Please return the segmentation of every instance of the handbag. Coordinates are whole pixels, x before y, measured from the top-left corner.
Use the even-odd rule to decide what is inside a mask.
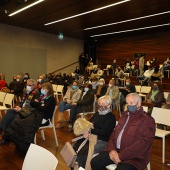
[[[60,153],[68,167],[73,168],[74,168],[77,157],[77,154],[86,143],[88,139],[85,139],[79,147],[77,151],[74,150],[72,146],[69,142],[66,142],[66,143],[60,152]]]
[[[27,118],[28,117],[33,114],[36,110],[35,108],[29,107],[24,107],[18,112],[21,119]]]

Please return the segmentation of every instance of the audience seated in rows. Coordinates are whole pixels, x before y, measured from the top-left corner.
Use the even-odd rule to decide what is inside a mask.
[[[128,106],[128,110],[123,112],[114,131],[113,131],[106,148],[91,160],[91,164],[92,170],[105,170],[107,165],[113,164],[117,164],[117,170],[141,170],[145,169],[150,160],[150,157],[153,141],[155,137],[155,122],[153,118],[144,111],[141,105],[141,99],[139,95],[135,93],[129,93],[126,98],[126,102]]]

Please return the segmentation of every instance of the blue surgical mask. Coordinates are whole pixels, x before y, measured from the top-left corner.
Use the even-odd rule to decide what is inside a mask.
[[[72,89],[75,90],[77,89],[77,86],[72,86]]]
[[[129,112],[136,112],[137,110],[137,106],[135,105],[132,106],[130,105],[127,106]]]
[[[43,89],[41,89],[41,93],[42,95],[46,95],[46,91]]]
[[[84,88],[85,93],[86,92],[89,91],[89,88]]]

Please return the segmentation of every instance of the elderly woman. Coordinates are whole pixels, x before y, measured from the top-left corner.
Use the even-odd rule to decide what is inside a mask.
[[[69,87],[68,88],[66,93],[63,99],[64,100],[60,102],[59,106],[59,110],[57,123],[56,128],[60,128],[64,127],[63,122],[64,124],[64,111],[68,109],[71,109],[72,105],[72,103],[76,102],[80,99],[82,92],[79,88],[77,83],[75,80],[72,85]]]
[[[162,90],[162,86],[161,84],[157,82],[153,82],[151,86],[151,91],[147,94],[145,103],[147,103],[153,105],[155,107],[162,107],[162,104],[166,102],[165,101],[164,94]]]
[[[90,135],[93,134],[97,135],[98,139],[96,144],[94,148],[94,154],[97,153],[98,153],[106,147],[110,136],[116,124],[116,120],[114,115],[112,114],[111,109],[112,100],[111,100],[110,96],[103,96],[98,99],[98,111],[93,115],[89,121],[93,123],[94,129],[91,129],[91,132],[86,132],[83,134],[84,138],[89,138]],[[88,141],[85,146],[78,152],[77,159],[78,165],[84,168],[85,168],[86,161],[88,153],[88,147],[89,149]],[[74,144],[74,149],[77,150],[80,145],[84,140],[85,139],[81,139]]]
[[[56,101],[53,95],[53,89],[51,83],[46,83],[42,84],[41,89],[41,94],[39,98],[35,98],[34,95],[35,95],[37,91],[35,89],[36,85],[36,82],[32,80],[32,81],[28,80],[27,85],[27,89],[30,93],[29,97],[24,103],[22,107],[24,108],[26,107],[30,107],[34,108],[34,111],[28,117],[24,118],[21,116],[21,109],[22,108],[18,107],[12,110],[16,111],[10,124],[4,129],[4,133],[0,142],[0,146],[1,145],[7,142],[13,142],[17,145],[18,149],[22,150],[22,151],[26,152],[31,142],[33,142],[34,138],[36,132],[40,126],[45,126],[49,124],[49,119],[52,119],[53,114],[55,106],[56,106]],[[27,103],[29,101],[26,101],[29,99],[33,99]],[[31,86],[35,87],[33,88],[33,90]]]

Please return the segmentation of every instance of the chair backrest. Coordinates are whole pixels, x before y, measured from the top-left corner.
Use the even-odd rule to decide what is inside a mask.
[[[98,68],[98,65],[93,65],[93,69]]]
[[[10,105],[11,109],[13,107],[14,103],[14,94],[7,93],[4,100],[3,105],[3,106]]]
[[[3,103],[5,98],[6,94],[5,92],[0,92],[0,103]]]
[[[169,109],[165,109],[161,108],[153,107],[152,114],[151,115],[155,120],[156,123],[158,123],[170,126],[170,110]]]
[[[53,90],[55,93],[57,89],[57,85],[56,84],[52,84]]]
[[[146,106],[142,106],[144,111],[147,112],[148,112],[148,107]]]
[[[54,119],[57,108],[57,106],[55,106],[53,113],[52,120],[51,121],[54,125]]]
[[[58,85],[57,88],[56,92],[59,93],[63,93],[63,90],[64,86],[62,85]]]
[[[170,92],[164,92],[164,96],[166,100],[167,100],[169,93]]]
[[[146,93],[146,94],[150,92],[151,88],[150,86],[142,86],[141,89],[141,93]]]
[[[23,163],[22,170],[55,170],[58,163],[58,161],[56,157],[50,152],[46,149],[37,145],[33,144],[31,144],[28,150]]]
[[[136,93],[140,93],[141,91],[141,86],[139,85],[135,85]]]
[[[111,68],[111,65],[107,65],[106,68],[107,69]]]

